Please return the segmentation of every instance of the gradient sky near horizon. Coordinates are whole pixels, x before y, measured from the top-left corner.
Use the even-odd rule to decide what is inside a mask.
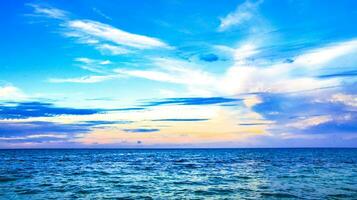
[[[357,147],[357,25],[357,2],[348,0],[334,1],[310,0],[260,0],[256,1],[242,0],[197,1],[179,0],[124,0],[120,1],[78,0],[69,2],[64,0],[44,1],[19,0],[0,3],[0,119],[0,148],[117,147],[331,147]]]

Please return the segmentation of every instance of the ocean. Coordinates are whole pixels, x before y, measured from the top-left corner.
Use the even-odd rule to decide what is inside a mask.
[[[357,149],[309,149],[141,149],[96,149],[0,150],[0,199],[125,199],[270,199],[357,199]]]

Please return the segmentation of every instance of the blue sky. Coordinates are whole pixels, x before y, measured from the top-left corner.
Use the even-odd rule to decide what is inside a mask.
[[[356,86],[357,66],[357,27],[353,25],[357,18],[357,3],[352,1],[278,1],[268,0],[248,1],[186,1],[182,0],[160,1],[72,1],[51,1],[21,1],[1,3],[0,23],[3,28],[0,34],[0,144],[0,148],[63,147],[318,147],[357,147],[357,93]]]

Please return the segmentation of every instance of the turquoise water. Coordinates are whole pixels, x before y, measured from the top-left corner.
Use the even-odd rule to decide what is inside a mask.
[[[0,199],[164,199],[298,199],[357,199],[357,149],[220,149],[210,150],[206,149],[194,150],[185,150],[0,150]]]

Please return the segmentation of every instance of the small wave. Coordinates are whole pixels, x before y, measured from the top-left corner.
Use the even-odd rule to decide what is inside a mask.
[[[195,169],[199,167],[195,164],[190,163],[188,164],[184,164],[185,167],[191,169]]]
[[[281,198],[299,198],[295,195],[290,194],[286,193],[278,193],[268,192],[264,192],[260,194],[264,197],[268,197]]]
[[[16,181],[17,179],[18,178],[12,177],[4,177],[0,176],[0,182],[7,182]]]
[[[327,197],[332,198],[344,198],[348,199],[352,197],[351,195],[343,194],[330,194],[328,195],[327,196]]]
[[[43,183],[38,186],[43,187],[48,187],[54,185],[50,183]]]
[[[186,159],[180,159],[176,160],[173,160],[174,163],[183,163],[189,161]]]
[[[246,176],[235,176],[235,178],[240,179],[252,179],[252,177]]]
[[[203,190],[196,190],[195,189],[194,194],[198,195],[207,196],[216,195],[217,193],[213,191]]]
[[[236,191],[230,188],[212,188],[214,189],[209,189],[210,192],[213,192],[220,195],[225,195],[232,194]]]
[[[23,190],[17,190],[16,192],[19,194],[26,195],[30,195],[42,193],[41,192],[40,190],[32,189],[25,189]]]

